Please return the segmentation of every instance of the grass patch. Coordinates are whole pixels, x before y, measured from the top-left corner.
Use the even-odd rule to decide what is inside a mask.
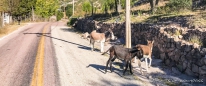
[[[194,35],[190,37],[188,41],[192,43],[197,43],[197,44],[202,46],[203,44],[199,36]]]
[[[2,37],[14,31],[20,27],[25,25],[25,23],[21,23],[21,25],[17,25],[17,23],[14,23],[14,24],[3,26],[5,27],[0,28],[0,37]]]

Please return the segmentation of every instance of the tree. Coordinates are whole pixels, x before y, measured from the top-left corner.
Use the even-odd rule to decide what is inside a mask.
[[[91,2],[86,1],[83,3],[83,7],[82,8],[84,12],[85,10],[87,16],[88,11],[89,12],[91,12],[92,8],[91,4],[89,3]]]
[[[73,15],[73,8],[72,10],[73,6],[74,5],[69,4],[68,6],[67,4],[66,11],[66,16],[68,16],[69,17]]]
[[[55,15],[55,12],[56,14],[58,7],[59,9],[58,4],[58,0],[37,0],[36,2],[35,9],[35,13],[40,16],[44,18],[47,18],[53,15]]]
[[[156,7],[158,4],[159,0],[149,0],[151,8],[151,12],[154,13],[156,11]]]

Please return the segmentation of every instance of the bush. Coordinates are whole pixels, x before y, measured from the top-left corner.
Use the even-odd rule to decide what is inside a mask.
[[[57,13],[57,21],[61,20],[61,17],[62,19],[64,15],[63,12],[59,11]]]
[[[68,27],[69,26],[73,26],[74,24],[78,19],[76,18],[70,18],[69,22],[67,22]]]
[[[73,5],[69,4],[68,6],[67,4],[66,11],[66,15],[69,19],[70,16],[72,16],[73,12]]]
[[[176,10],[187,9],[191,9],[192,7],[192,0],[170,0],[170,3],[168,5],[174,9]]]

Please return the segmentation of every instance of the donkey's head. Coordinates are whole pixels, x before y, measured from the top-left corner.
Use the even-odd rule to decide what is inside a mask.
[[[106,40],[112,39],[110,40],[115,40],[115,37],[112,31],[112,30],[109,29],[109,30],[105,32],[105,34]]]
[[[154,40],[151,41],[147,40],[147,44],[151,49],[152,51]]]

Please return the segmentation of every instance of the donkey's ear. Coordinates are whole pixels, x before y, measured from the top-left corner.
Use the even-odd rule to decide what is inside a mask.
[[[154,40],[152,40],[152,45],[154,42]]]

